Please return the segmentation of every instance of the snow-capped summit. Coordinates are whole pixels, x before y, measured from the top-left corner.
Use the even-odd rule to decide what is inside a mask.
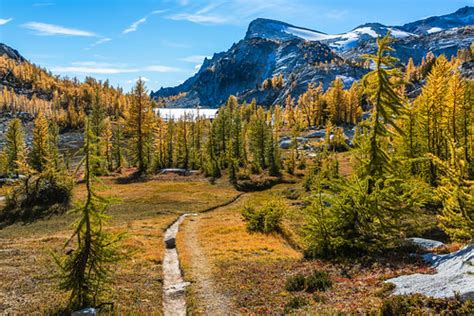
[[[286,23],[274,20],[260,18],[251,22],[246,34],[246,39],[256,38],[260,38],[278,41],[284,41],[296,39],[302,39],[308,41],[318,41],[326,44],[337,51],[344,51],[354,47],[364,41],[371,40],[379,36],[383,36],[390,30],[392,35],[397,38],[402,38],[410,36],[416,36],[416,34],[407,32],[397,27],[388,27],[379,23],[368,23],[357,27],[350,32],[339,34],[328,34],[310,29],[296,26]]]
[[[327,34],[306,28],[299,27],[283,22],[275,20],[259,18],[250,23],[245,38],[246,40],[254,38],[259,38],[278,41],[285,41],[295,39],[302,39],[314,41],[318,41],[327,38]]]

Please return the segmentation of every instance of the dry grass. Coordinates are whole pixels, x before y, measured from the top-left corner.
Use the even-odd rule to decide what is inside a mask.
[[[305,308],[294,312],[315,315],[341,313],[358,313],[365,314],[375,311],[389,292],[383,280],[403,274],[429,271],[421,262],[407,255],[395,255],[389,258],[380,258],[364,264],[326,262],[317,260],[313,261],[304,261],[300,252],[289,246],[287,240],[278,235],[249,234],[239,212],[245,203],[261,204],[273,196],[284,196],[288,189],[300,189],[298,185],[279,185],[268,191],[248,194],[238,202],[228,207],[187,220],[178,236],[178,246],[186,279],[196,281],[198,271],[191,271],[192,261],[200,259],[193,256],[193,250],[186,247],[185,237],[189,226],[195,228],[195,224],[188,221],[199,221],[199,230],[194,230],[203,252],[212,268],[212,277],[217,288],[231,300],[233,312],[252,315],[269,314],[284,314],[287,301],[296,296],[305,297],[309,303]],[[309,275],[314,269],[328,272],[334,284],[333,288],[326,292],[315,295],[306,293],[290,293],[285,290],[286,278],[299,272]],[[284,229],[291,240],[292,244],[301,245],[301,237],[298,230],[304,222],[303,213],[298,207],[299,200],[285,199],[288,208],[284,222]],[[199,301],[200,288],[192,284],[188,294],[188,300],[192,305],[193,314],[202,312],[205,302]]]
[[[121,314],[137,314],[158,315],[162,314],[162,273],[163,243],[162,238],[164,229],[176,219],[179,214],[189,212],[198,212],[228,200],[236,195],[236,191],[228,185],[222,184],[212,185],[203,180],[185,181],[167,181],[163,179],[127,184],[117,184],[113,178],[105,178],[104,183],[107,187],[101,194],[110,195],[121,200],[109,208],[108,213],[112,216],[109,227],[112,231],[125,232],[129,235],[123,244],[123,249],[131,252],[130,257],[118,264],[112,293],[107,300],[115,302],[115,310]],[[0,314],[49,314],[64,306],[68,296],[57,290],[57,281],[51,277],[56,269],[50,254],[52,252],[60,253],[64,251],[62,247],[71,233],[71,225],[77,216],[73,214],[66,214],[35,222],[28,225],[16,224],[0,230]],[[81,199],[84,195],[84,185],[78,185],[75,189],[75,197]]]
[[[196,265],[191,262],[201,259],[196,257],[194,249],[190,249],[184,238],[190,235],[189,229],[193,229],[203,253],[207,259],[206,261],[210,266],[217,289],[223,293],[231,293],[235,290],[239,290],[239,284],[228,284],[230,274],[222,270],[223,266],[237,267],[247,263],[252,263],[265,269],[269,265],[284,261],[297,261],[301,258],[301,254],[295,250],[279,235],[249,234],[239,212],[246,203],[261,204],[271,196],[276,195],[284,185],[280,185],[269,191],[247,194],[231,205],[212,212],[203,214],[198,217],[191,217],[186,220],[178,234],[177,242],[182,267],[185,273],[185,278],[193,283],[198,279],[200,271],[193,271],[190,267]],[[203,314],[203,302],[199,301],[199,289],[193,284],[188,292],[188,303],[192,307],[191,314]],[[240,303],[232,294],[231,300],[237,310]],[[197,226],[189,221],[198,222]]]

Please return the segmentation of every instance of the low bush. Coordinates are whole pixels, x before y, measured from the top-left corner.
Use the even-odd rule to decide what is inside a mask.
[[[332,282],[327,272],[315,270],[310,276],[306,278],[304,283],[306,292],[312,293],[318,291],[325,291],[331,287],[332,286]]]
[[[286,282],[285,289],[290,292],[303,291],[303,290],[309,293],[313,293],[317,291],[325,291],[332,286],[332,282],[327,272],[315,270],[310,276],[306,277],[300,273],[289,277]]]
[[[285,289],[290,292],[303,291],[305,288],[305,276],[302,274],[298,274],[293,276],[288,277],[286,282]]]
[[[242,211],[242,215],[247,224],[247,230],[250,232],[255,232],[268,233],[277,232],[281,231],[281,224],[284,208],[283,204],[277,200],[269,200],[263,207],[258,209],[253,206],[248,205],[244,207]]]
[[[474,315],[474,302],[470,300],[463,301],[457,297],[448,299],[439,299],[427,297],[420,294],[416,294],[414,295],[403,295],[391,296],[384,301],[379,311],[379,315],[385,316],[408,315],[406,314],[415,315]]]
[[[292,311],[293,310],[301,308],[307,305],[308,303],[307,299],[303,297],[295,296],[297,297],[292,297],[289,301],[285,306],[285,313],[288,313]]]

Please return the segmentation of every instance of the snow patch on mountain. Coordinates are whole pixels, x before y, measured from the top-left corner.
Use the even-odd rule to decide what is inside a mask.
[[[411,33],[403,31],[399,29],[393,28],[388,28],[388,30],[390,30],[392,36],[396,38],[403,38],[411,36],[418,36],[418,35]]]
[[[429,29],[428,28],[427,33],[431,34],[439,32],[440,32],[444,29],[437,27],[433,27]]]
[[[312,31],[295,27],[287,27],[284,31],[287,33],[303,39],[305,40],[312,41],[319,41],[326,40],[338,37],[337,35],[330,35],[314,31]]]

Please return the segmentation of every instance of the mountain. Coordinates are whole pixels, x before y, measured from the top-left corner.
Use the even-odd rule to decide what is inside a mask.
[[[323,81],[326,87],[339,75],[350,77],[358,77],[362,74],[360,69],[356,69],[348,65],[343,65],[344,61],[326,45],[316,41],[311,42],[298,39],[289,39],[282,41],[264,38],[246,38],[233,45],[228,52],[216,54],[210,60],[206,59],[198,73],[178,87],[162,89],[152,96],[172,96],[186,91],[186,96],[171,102],[174,106],[185,107],[191,107],[199,105],[209,107],[217,107],[226,101],[229,95],[235,95],[246,100],[256,98],[259,103],[271,104],[278,100],[283,100],[288,93],[299,94],[305,90],[309,81]],[[283,89],[264,89],[262,85],[265,79],[270,78],[279,73],[293,82],[291,86],[287,86]],[[332,67],[331,63],[341,63],[338,67]]]
[[[236,95],[240,100],[249,102],[254,98],[261,104],[281,104],[288,95],[297,97],[306,90],[309,83],[322,83],[325,88],[337,77],[342,77],[347,88],[354,80],[360,79],[367,70],[357,66],[363,54],[376,52],[376,37],[385,35],[389,30],[395,39],[393,45],[396,50],[395,55],[405,64],[411,56],[417,64],[430,51],[437,55],[444,54],[449,57],[456,54],[459,49],[467,47],[474,41],[474,7],[465,7],[451,14],[429,18],[399,26],[388,26],[378,23],[367,23],[359,26],[348,32],[340,34],[329,34],[275,20],[259,18],[250,23],[244,39],[235,44],[227,51],[216,54],[210,59],[206,59],[198,72],[178,87],[164,88],[150,94],[155,98],[167,98],[166,105],[172,107],[217,107],[223,104],[230,95]],[[281,75],[285,78],[283,88],[262,89],[262,84],[266,79]],[[179,94],[179,98],[168,98]]]
[[[467,6],[462,8],[451,14],[441,16],[437,16],[431,17],[414,22],[403,25],[403,29],[409,32],[412,32],[421,35],[436,33],[441,31],[458,27],[462,27],[474,24],[474,7],[469,7]]]
[[[20,62],[25,61],[25,58],[16,50],[5,44],[1,43],[0,44],[0,56],[6,55],[7,57],[15,60]]]

